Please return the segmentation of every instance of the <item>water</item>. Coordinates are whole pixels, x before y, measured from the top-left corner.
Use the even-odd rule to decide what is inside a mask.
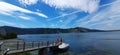
[[[63,38],[65,42],[70,44],[70,46],[69,50],[63,53],[58,53],[58,55],[119,55],[120,53],[119,48],[120,50],[120,32],[91,32],[87,33],[74,33],[58,34],[42,34],[26,35],[20,35],[19,34],[18,39],[31,40],[50,40],[52,41],[58,37],[62,37]],[[47,54],[50,55],[52,54]]]

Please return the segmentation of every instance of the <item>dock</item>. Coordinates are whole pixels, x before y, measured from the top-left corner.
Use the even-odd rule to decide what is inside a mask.
[[[53,42],[45,40],[47,41],[26,41],[22,40],[19,40],[15,41],[7,41],[3,43],[7,43],[5,46],[4,44],[0,46],[1,48],[0,50],[2,51],[3,49],[4,51],[3,55],[6,55],[18,53],[22,53],[32,51],[38,50],[38,55],[39,55],[43,54],[45,50],[49,48],[50,49],[52,49],[57,47],[63,42],[61,41],[56,40]],[[4,50],[2,47],[6,48],[10,48],[8,50]]]

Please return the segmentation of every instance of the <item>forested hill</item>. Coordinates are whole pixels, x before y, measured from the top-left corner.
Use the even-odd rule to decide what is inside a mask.
[[[79,27],[73,28],[64,29],[56,28],[21,28],[8,26],[0,26],[0,34],[4,34],[13,32],[17,34],[47,34],[60,33],[68,33],[77,32],[75,33],[84,32],[102,32],[102,30],[97,30],[84,28]]]

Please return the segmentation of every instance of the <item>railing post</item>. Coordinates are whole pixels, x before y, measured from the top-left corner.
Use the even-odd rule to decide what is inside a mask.
[[[17,51],[19,48],[19,41],[17,41]]]
[[[47,46],[49,46],[49,41],[47,41]]]
[[[43,46],[43,41],[41,41],[41,45]]]
[[[23,41],[23,52],[25,49],[25,41]]]
[[[38,41],[38,49],[40,46],[40,41]]]
[[[32,47],[34,47],[34,41],[32,41]]]

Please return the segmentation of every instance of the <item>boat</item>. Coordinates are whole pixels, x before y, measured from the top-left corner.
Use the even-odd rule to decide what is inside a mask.
[[[69,44],[62,42],[60,45],[52,48],[51,49],[52,52],[54,53],[58,52],[56,53],[62,53],[68,51],[69,47]]]
[[[57,47],[61,50],[67,50],[69,48],[69,44],[65,43],[63,43]]]

